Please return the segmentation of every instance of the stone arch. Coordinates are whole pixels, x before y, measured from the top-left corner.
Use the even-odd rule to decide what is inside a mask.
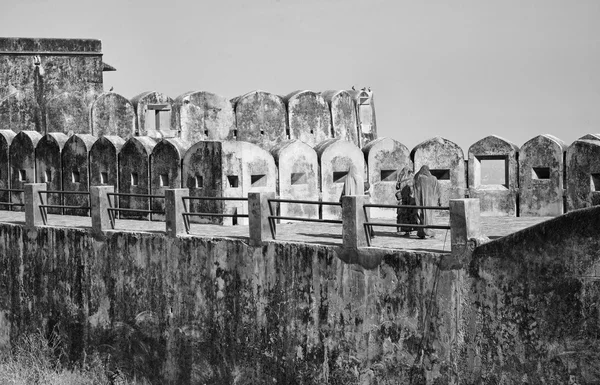
[[[9,149],[9,160],[11,167],[11,173],[10,180],[11,188],[22,190],[25,183],[35,183],[35,149],[42,136],[41,134],[35,131],[24,130],[18,133],[11,142]],[[24,198],[23,193],[11,192],[11,202],[16,203],[24,203]],[[15,207],[15,211],[23,211],[23,207]]]
[[[90,180],[90,152],[98,138],[89,134],[74,134],[66,142],[62,152],[63,180],[63,190],[68,191],[89,192]],[[65,205],[74,206],[88,207],[90,203],[88,195],[70,194],[66,194],[64,198]],[[88,211],[80,209],[66,209],[65,212],[70,215],[88,215]]]
[[[291,93],[284,97],[287,108],[290,135],[290,139],[297,139],[303,141],[311,147],[325,140],[332,138],[331,123],[331,113],[328,104],[320,94],[309,90],[300,90]]]
[[[35,180],[39,183],[46,183],[47,190],[52,190],[59,191],[63,189],[62,176],[62,164],[61,153],[68,138],[64,133],[48,133],[41,138],[37,144],[35,153],[36,165],[36,176]],[[63,200],[60,194],[45,194],[44,199],[49,205],[62,205]],[[63,209],[49,208],[48,213],[58,214],[63,213]]]
[[[119,191],[118,186],[119,177],[118,170],[118,157],[122,148],[125,143],[124,139],[118,136],[104,136],[97,139],[90,149],[89,159],[90,173],[89,177],[90,181],[90,186],[101,186],[110,185],[114,186],[115,191]]]
[[[166,189],[173,188],[182,188],[182,164],[183,156],[190,147],[189,143],[177,138],[169,138],[159,141],[154,148],[150,157],[150,193],[154,195],[164,195]],[[152,210],[161,211],[165,210],[164,199],[153,199],[151,203]],[[162,218],[165,216],[157,215],[156,218]]]
[[[136,126],[136,135],[141,136],[148,136],[156,138],[171,137],[176,137],[178,134],[178,128],[176,124],[175,117],[172,111],[174,101],[171,97],[156,91],[147,91],[132,97],[131,102],[137,115]]]
[[[566,190],[567,200],[567,206],[569,211],[588,207],[600,204],[600,141],[596,140],[580,139],[572,143],[568,148],[566,152],[567,182]]]
[[[200,140],[228,140],[233,139],[235,127],[235,113],[231,101],[226,98],[216,94],[204,91],[197,91],[183,94],[175,98],[174,107],[175,118],[178,123],[181,139],[190,143],[194,143]]]
[[[356,108],[352,97],[349,92],[342,90],[328,90],[321,93],[325,101],[329,104],[332,120],[332,128],[333,138],[352,142],[356,146],[360,147],[361,143],[357,128]]]
[[[136,116],[134,108],[131,102],[126,98],[118,93],[110,92],[104,92],[93,102],[91,112],[91,132],[95,137],[110,136],[118,136],[126,140],[135,135]]]

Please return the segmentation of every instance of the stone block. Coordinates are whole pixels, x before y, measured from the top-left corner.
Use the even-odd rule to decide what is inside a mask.
[[[34,231],[36,226],[44,225],[44,220],[40,205],[43,203],[39,193],[46,190],[46,183],[24,183],[24,189],[26,228]]]
[[[264,241],[273,239],[269,222],[269,218],[270,213],[268,200],[275,198],[275,192],[250,192],[248,196],[249,234],[249,245],[255,247],[261,247],[263,242]]]
[[[342,197],[342,229],[343,247],[345,248],[356,249],[367,246],[367,242],[364,224],[368,219],[365,214],[363,207],[365,203],[369,203],[369,197],[365,195],[359,195],[357,196],[346,196]]]
[[[186,233],[184,218],[182,214],[185,212],[185,207],[183,197],[189,195],[189,189],[185,188],[178,188],[174,189],[166,189],[164,193],[165,195],[165,205],[164,209],[166,218],[165,223],[167,236],[171,237],[175,237]]]
[[[90,193],[91,216],[92,226],[92,232],[94,236],[102,238],[104,235],[106,230],[112,229],[110,217],[111,213],[107,209],[111,207],[115,207],[113,195],[112,197],[107,194],[115,192],[114,186],[90,186]]]

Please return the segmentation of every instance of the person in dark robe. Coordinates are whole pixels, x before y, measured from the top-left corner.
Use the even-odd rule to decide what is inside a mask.
[[[412,169],[408,167],[405,167],[398,173],[396,187],[396,193],[395,195],[399,205],[410,205],[414,206],[416,204],[414,194],[414,174]],[[397,224],[417,224],[417,212],[416,208],[397,208]],[[404,236],[410,236],[410,233],[416,229],[412,227],[400,226],[397,229],[398,232],[404,232]]]
[[[437,178],[431,174],[428,166],[422,166],[420,170],[415,174],[414,179],[415,201],[417,206],[440,206],[440,190]],[[418,222],[422,225],[430,225],[434,224],[434,210],[428,210],[418,209]],[[434,237],[436,232],[432,229],[426,228],[419,228],[417,232],[418,238]]]
[[[355,165],[352,163],[344,181],[344,183],[341,196],[340,197],[340,203],[341,201],[341,197],[346,196],[355,195],[362,195],[363,193],[362,189],[359,188],[358,181],[358,171]],[[359,186],[362,187],[364,186]]]

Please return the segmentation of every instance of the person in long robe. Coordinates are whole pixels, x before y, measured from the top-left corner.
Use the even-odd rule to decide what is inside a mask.
[[[396,193],[395,195],[399,205],[410,205],[414,206],[416,204],[414,194],[414,174],[412,169],[408,167],[405,167],[398,173],[396,187]],[[416,208],[397,208],[397,224],[417,224],[417,212]],[[410,236],[410,233],[416,229],[412,227],[400,226],[397,229],[398,232],[404,232],[404,236]]]
[[[354,164],[350,164],[350,167],[345,179],[342,191],[340,198],[341,203],[341,197],[346,196],[363,194],[363,190],[359,188],[358,183],[358,170]],[[364,186],[359,186],[362,187]]]
[[[422,166],[420,170],[415,174],[414,179],[415,201],[417,206],[440,206],[440,190],[437,178],[431,174],[428,166]],[[419,224],[424,225],[430,225],[434,224],[434,210],[430,210],[418,209],[418,216]],[[426,228],[419,228],[417,232],[418,238],[434,237],[436,232],[432,229]]]

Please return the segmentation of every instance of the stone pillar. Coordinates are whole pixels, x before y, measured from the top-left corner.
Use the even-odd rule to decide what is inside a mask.
[[[103,236],[106,230],[112,229],[110,218],[110,214],[108,210],[109,207],[114,207],[114,198],[107,195],[109,193],[114,193],[114,186],[90,186],[90,193],[91,214],[92,224],[92,234],[95,236]]]
[[[46,183],[26,183],[24,186],[24,201],[25,207],[26,227],[29,229],[35,229],[36,226],[44,225],[44,220],[42,212],[39,207],[42,203],[39,191],[46,191]]]
[[[260,247],[264,241],[273,239],[268,218],[270,214],[268,199],[272,199],[276,197],[274,192],[252,192],[248,194],[249,235],[249,245],[255,247]]]
[[[468,254],[468,243],[470,239],[481,237],[480,228],[480,203],[479,199],[452,199],[449,201],[450,213],[451,235],[451,251],[454,256]]]
[[[189,188],[180,188],[178,189],[165,189],[165,202],[166,234],[170,237],[177,237],[177,235],[186,234],[186,229],[184,216],[181,214],[185,212],[185,207],[183,197],[185,196],[189,196]]]
[[[342,196],[342,229],[343,247],[348,248],[357,249],[361,247],[367,247],[367,241],[364,226],[364,224],[367,220],[363,207],[364,203],[369,203],[369,197],[365,195],[359,195],[355,196]]]

